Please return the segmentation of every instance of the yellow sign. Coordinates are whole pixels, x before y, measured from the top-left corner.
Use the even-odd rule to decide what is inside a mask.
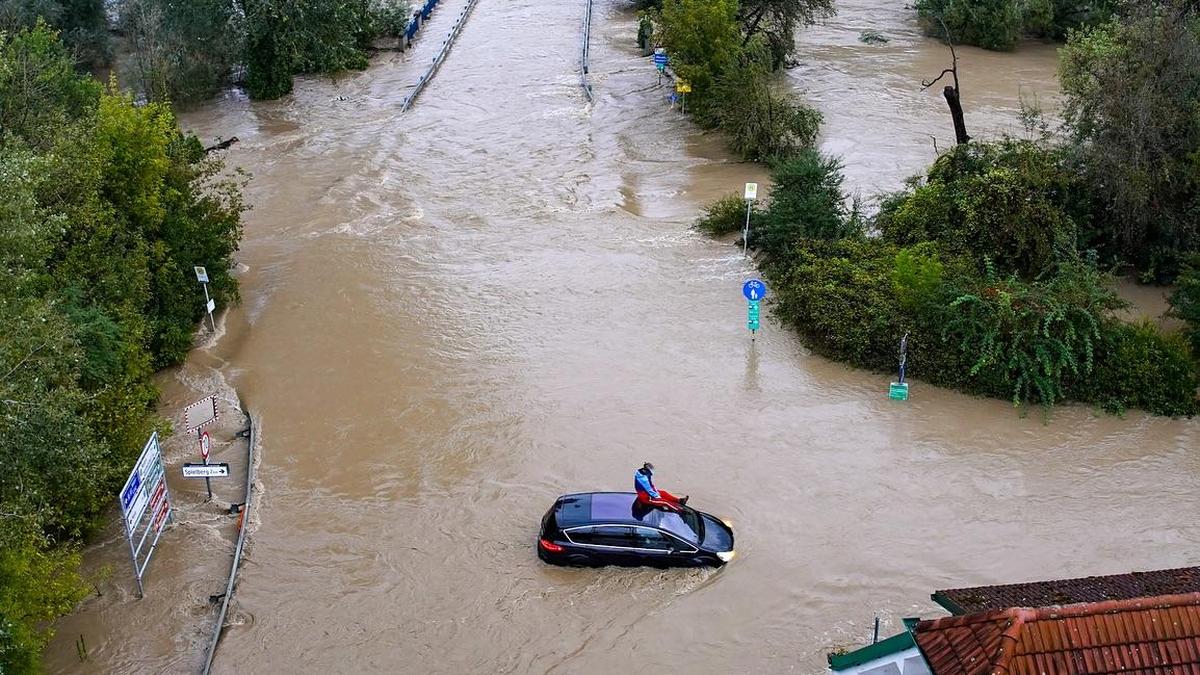
[[[692,89],[691,88],[690,84],[683,80],[678,80],[676,83],[676,92],[683,94],[690,93]]]

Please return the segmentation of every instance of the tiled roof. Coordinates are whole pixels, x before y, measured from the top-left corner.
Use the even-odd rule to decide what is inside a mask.
[[[1017,608],[922,621],[913,629],[915,638],[934,675],[1111,675],[1200,675],[1200,592],[1147,598],[1128,599],[1035,609]]]
[[[1014,607],[1042,607],[1089,602],[1200,592],[1200,567],[1181,568],[1038,582],[942,590],[934,593],[931,598],[953,614],[963,614]]]

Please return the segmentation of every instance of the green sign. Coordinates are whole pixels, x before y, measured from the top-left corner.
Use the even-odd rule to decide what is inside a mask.
[[[758,331],[760,324],[760,314],[759,301],[755,300],[750,300],[748,303],[748,315],[747,325],[749,330],[754,331]]]
[[[908,383],[892,382],[890,385],[889,394],[889,398],[893,400],[907,401],[908,399],[909,388]]]

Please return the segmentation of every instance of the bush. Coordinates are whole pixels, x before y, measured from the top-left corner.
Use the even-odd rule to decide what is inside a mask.
[[[1177,334],[1163,334],[1154,323],[1147,321],[1131,324],[1109,319],[1102,326],[1095,367],[1090,377],[1076,382],[1069,393],[1072,398],[1096,403],[1109,412],[1122,413],[1127,409],[1136,408],[1167,416],[1191,416],[1200,412],[1200,402],[1197,398],[1200,377],[1185,339]]]
[[[745,223],[747,208],[746,200],[740,194],[732,193],[719,199],[705,207],[704,214],[695,224],[696,229],[710,236],[722,236],[743,230]],[[752,226],[756,226],[760,221],[762,213],[759,209],[751,207],[751,218]]]
[[[904,246],[926,241],[939,241],[955,252],[972,255],[976,260],[990,259],[1002,273],[1016,272],[1026,279],[1038,277],[1060,262],[1075,258],[1077,230],[1073,216],[1073,195],[1077,190],[1070,173],[1062,168],[1060,152],[1031,141],[1007,139],[995,143],[960,145],[938,158],[924,182],[917,181],[909,191],[885,200],[874,224],[884,238]]]
[[[1190,259],[1177,279],[1177,287],[1170,297],[1171,312],[1173,316],[1182,320],[1186,323],[1185,334],[1190,342],[1193,355],[1200,358],[1200,255],[1195,255]]]
[[[842,189],[844,178],[840,161],[811,150],[800,152],[793,158],[775,163],[771,175],[773,185],[769,203],[759,226],[752,228],[749,245],[763,253],[769,260],[781,260],[790,255],[795,242],[806,239],[838,239],[859,234],[859,225],[856,212],[848,208]]]
[[[958,44],[969,44],[995,50],[1008,50],[1014,47],[1021,32],[1021,12],[1016,0],[917,0],[916,7],[920,21],[928,34],[947,39],[939,18],[950,32],[949,39]]]

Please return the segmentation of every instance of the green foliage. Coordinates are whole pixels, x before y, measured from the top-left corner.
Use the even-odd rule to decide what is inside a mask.
[[[773,186],[769,203],[760,225],[752,230],[749,245],[764,254],[768,261],[785,259],[790,254],[793,244],[800,239],[836,239],[858,235],[856,218],[847,205],[842,190],[844,178],[840,161],[811,150],[776,164],[771,173]]]
[[[1033,400],[1049,405],[1066,398],[1066,382],[1092,373],[1096,343],[1100,335],[1100,325],[1105,313],[1120,305],[1103,278],[1094,269],[1082,264],[1063,265],[1059,273],[1047,279],[1026,283],[1014,277],[1002,279],[990,274],[960,293],[947,307],[942,336],[961,354],[974,359],[966,377],[976,379],[983,389],[993,393],[1002,387],[1009,386],[1014,404]]]
[[[1006,139],[995,143],[958,145],[937,160],[925,181],[915,183],[909,191],[895,195],[884,203],[876,219],[876,226],[887,240],[906,245],[932,240],[941,242],[956,252],[973,254],[977,258],[989,257],[1002,272],[1016,272],[1027,278],[1038,277],[1060,261],[1075,258],[1076,234],[1072,197],[1077,190],[1069,173],[1062,168],[1061,152],[1032,141]]]
[[[185,2],[170,0],[123,0],[121,12],[122,23],[131,53],[125,79],[133,84],[151,100],[190,105],[209,98],[225,85],[242,49],[241,41],[243,30],[235,4],[224,0],[192,0]]]
[[[835,13],[833,0],[740,0],[737,17],[743,33],[743,45],[759,40],[768,47],[772,69],[778,69],[795,50],[794,37],[798,29],[814,23],[819,19],[831,16]]]
[[[722,236],[743,230],[747,213],[747,203],[740,194],[733,193],[719,199],[705,207],[704,214],[695,224],[696,229],[710,236]],[[752,207],[750,216],[752,227],[756,227],[761,221],[762,213],[760,209]]]
[[[902,308],[911,313],[915,313],[932,304],[943,286],[945,268],[939,257],[936,245],[931,242],[926,242],[907,248],[901,249],[897,252],[892,273],[893,289]]]
[[[1200,386],[1200,374],[1186,341],[1180,334],[1164,334],[1150,320],[1131,324],[1109,319],[1102,325],[1101,338],[1096,350],[1096,364],[1092,376],[1075,383],[1070,394],[1074,398],[1096,403],[1109,412],[1120,413],[1132,408],[1147,410],[1160,415],[1179,416],[1192,416],[1200,412],[1200,401],[1195,394]]]
[[[0,34],[0,132],[15,135],[33,147],[44,148],[54,132],[69,120],[78,118],[94,105],[101,91],[100,85],[89,78],[75,77],[72,59],[54,32],[42,22],[35,29],[9,34]]]
[[[1187,326],[1185,332],[1190,342],[1193,355],[1200,357],[1200,255],[1194,255],[1184,266],[1182,272],[1176,280],[1177,287],[1170,297],[1171,314],[1175,317],[1183,320]]]
[[[947,38],[939,20],[944,23],[949,32],[949,39],[956,43],[976,45],[986,49],[1008,50],[1014,47],[1021,31],[1021,13],[1017,0],[917,0],[916,7],[920,21],[930,35]]]
[[[1076,32],[1061,52],[1060,78],[1066,98],[1064,117],[1071,134],[1073,159],[1090,186],[1097,202],[1094,238],[1100,243],[1106,256],[1133,263],[1147,280],[1167,282],[1177,273],[1181,255],[1200,250],[1200,115],[1195,114],[1200,107],[1200,9],[1183,0],[1164,0],[1160,3],[1137,3],[1126,16],[1090,30]]]
[[[821,10],[814,8],[824,3],[793,0],[757,3],[750,24],[745,24],[747,8],[732,0],[665,0],[657,17],[657,42],[664,46],[671,58],[674,71],[693,86],[687,107],[700,124],[726,132],[735,151],[749,159],[766,161],[788,157],[814,144],[822,118],[817,111],[773,89],[771,72],[778,65],[767,27],[774,26],[779,12],[793,13],[806,6],[819,15]],[[787,52],[793,49],[788,37]]]
[[[160,424],[153,411],[157,393],[150,378],[155,367],[180,361],[190,345],[192,329],[203,314],[203,301],[187,278],[192,265],[206,264],[213,282],[209,288],[223,305],[237,299],[236,283],[228,274],[241,232],[239,183],[224,177],[219,164],[207,160],[197,138],[182,135],[169,108],[162,104],[137,105],[130,96],[101,92],[70,68],[71,59],[45,26],[4,38],[0,61],[0,88],[28,103],[28,110],[0,106],[0,114],[12,116],[0,141],[0,181],[6,194],[0,205],[0,422],[0,583],[0,672],[35,671],[46,623],[69,609],[82,593],[71,545],[90,534],[149,433]]]
[[[78,574],[79,556],[69,547],[55,547],[39,533],[28,514],[2,513],[0,517],[0,673],[7,675],[20,675],[40,672],[39,664],[41,652],[52,634],[47,624],[71,609],[88,591]]]
[[[246,4],[246,22],[244,57],[247,91],[254,99],[275,99],[291,91],[293,74],[332,72],[349,69],[361,70],[368,66],[367,51],[376,37],[400,34],[407,24],[408,5],[398,0],[350,0],[334,3],[323,0],[248,0]]]
[[[711,110],[717,126],[727,134],[734,151],[744,157],[758,161],[769,161],[788,158],[814,146],[822,120],[821,114],[812,107],[796,102],[791,96],[776,92],[771,84],[769,56],[764,48],[754,45],[743,52],[742,65],[730,71],[718,81],[714,89],[717,102]]]
[[[67,49],[81,66],[90,69],[97,69],[110,62],[112,54],[104,0],[0,0],[0,33],[15,34],[23,30],[35,28],[39,23],[45,23],[59,32]]]
[[[1012,49],[1022,35],[1062,40],[1070,31],[1097,24],[1109,18],[1118,5],[1117,0],[919,0],[915,3],[919,19],[928,34],[946,39],[945,31],[937,19],[944,21],[955,43],[976,45],[987,49],[1004,50]]]

